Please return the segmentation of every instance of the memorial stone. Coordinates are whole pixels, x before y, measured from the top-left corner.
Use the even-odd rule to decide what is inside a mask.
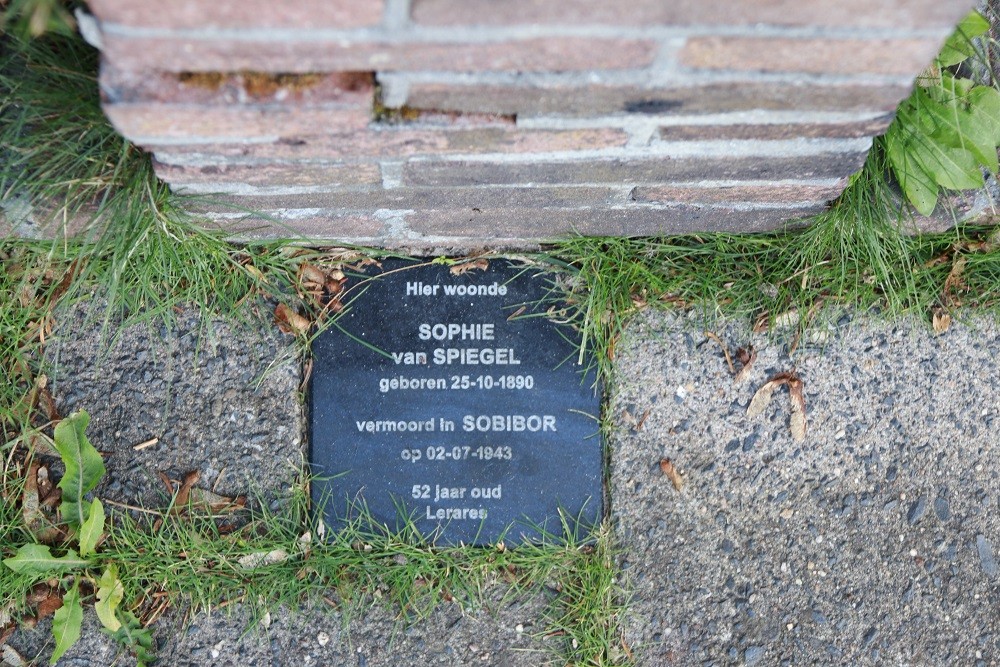
[[[334,530],[363,505],[377,523],[396,529],[410,516],[421,533],[437,542],[483,544],[540,539],[542,530],[561,534],[560,510],[585,523],[595,524],[603,514],[603,450],[599,427],[600,400],[591,363],[579,364],[578,337],[571,327],[556,323],[546,312],[554,303],[551,275],[504,260],[479,261],[474,268],[392,259],[350,278],[345,287],[345,312],[313,342],[314,362],[311,380],[311,465],[319,480],[313,484],[313,499],[324,508],[326,523]]]

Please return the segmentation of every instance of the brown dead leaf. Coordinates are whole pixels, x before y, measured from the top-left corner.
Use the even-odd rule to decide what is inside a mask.
[[[962,278],[967,262],[967,257],[964,255],[959,255],[954,258],[951,269],[944,283],[943,291],[947,299],[957,299],[956,293],[964,290],[966,286]],[[957,303],[952,304],[957,306]]]
[[[739,384],[743,382],[751,370],[757,358],[758,354],[751,344],[746,348],[738,348],[737,353],[737,359],[742,365],[740,369],[736,374],[734,380],[734,384]]]
[[[791,409],[790,428],[792,436],[795,441],[800,442],[804,440],[807,431],[806,408],[803,392],[803,384],[801,378],[795,377],[788,380],[788,385],[791,404]]]
[[[49,474],[48,468],[44,466],[38,469],[37,480],[37,488],[41,506],[46,511],[51,511],[61,502],[61,490],[54,486]]]
[[[310,321],[306,318],[293,310],[288,305],[281,303],[275,309],[275,322],[280,330],[284,333],[298,336],[303,335],[308,331],[311,325]]]
[[[50,593],[36,605],[36,619],[40,620],[52,614],[63,606],[63,596],[56,590],[50,589]]]
[[[164,485],[166,489],[167,497],[173,497],[174,493],[172,482],[166,474],[162,472],[157,472],[158,477]]]
[[[339,296],[344,290],[344,283],[346,282],[346,278],[334,279],[328,277],[324,285],[325,290],[331,299]],[[342,273],[338,272],[342,277]]]
[[[191,488],[189,495],[190,506],[208,510],[214,514],[236,511],[246,506],[246,499],[242,496],[238,496],[234,498],[221,495],[213,491],[197,488]]]
[[[52,591],[52,587],[43,582],[33,585],[26,596],[26,602],[31,606],[36,606],[51,595]]]
[[[933,312],[932,319],[932,324],[935,334],[939,335],[947,331],[950,327],[952,323],[951,315],[943,309],[939,308]]]
[[[43,409],[47,419],[51,422],[59,421],[61,417],[56,406],[55,400],[47,386],[42,386],[39,392],[39,406]]]
[[[37,479],[38,471],[41,466],[38,462],[33,461],[30,465],[26,477],[22,497],[22,516],[28,528],[33,532],[32,528],[43,519],[40,507],[40,501],[37,486]]]
[[[306,263],[299,264],[298,275],[299,283],[305,287],[311,286],[317,288],[322,288],[327,279],[327,274],[314,265]]]
[[[771,378],[762,386],[757,391],[752,399],[747,411],[748,417],[755,417],[761,414],[770,403],[773,393],[777,388],[789,382],[795,376],[790,373],[779,373]]]
[[[758,317],[753,327],[753,333],[759,333],[764,332],[768,330],[770,325],[770,316],[765,313]]]
[[[660,460],[659,465],[662,472],[671,482],[677,491],[681,491],[683,486],[683,480],[679,471],[669,458],[664,458]]]
[[[480,258],[475,260],[455,265],[450,268],[450,274],[457,276],[462,275],[473,270],[487,270],[489,263],[485,258]]]
[[[183,511],[188,505],[191,499],[192,486],[200,480],[200,470],[189,471],[185,476],[173,500],[172,512],[176,512]]]
[[[52,495],[52,485],[48,477],[47,468],[42,467],[39,463],[32,461],[26,476],[22,496],[22,516],[29,532],[41,543],[50,544],[56,542],[63,536],[63,532],[49,520],[42,507],[53,507],[42,502]],[[40,477],[42,482],[40,489],[39,481]]]

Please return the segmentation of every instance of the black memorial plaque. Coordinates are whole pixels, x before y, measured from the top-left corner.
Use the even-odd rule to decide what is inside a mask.
[[[315,341],[311,388],[311,465],[321,480],[312,487],[315,501],[324,500],[326,522],[335,529],[362,501],[377,522],[393,528],[401,525],[398,507],[411,516],[422,533],[448,543],[495,543],[508,526],[507,541],[538,538],[534,525],[559,533],[559,509],[596,524],[602,512],[602,446],[598,428],[599,402],[593,379],[579,364],[572,330],[548,320],[539,302],[547,296],[550,285],[544,275],[496,259],[485,268],[455,274],[445,265],[397,261],[369,270],[370,279],[352,278],[348,283],[348,310]]]

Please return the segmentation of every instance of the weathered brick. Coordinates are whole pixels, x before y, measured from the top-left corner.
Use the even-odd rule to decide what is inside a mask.
[[[892,115],[886,115],[867,121],[848,123],[826,123],[762,124],[696,125],[682,125],[662,126],[658,132],[658,138],[663,141],[726,140],[788,140],[800,138],[858,138],[869,137],[881,134],[892,120]]]
[[[645,88],[636,86],[593,85],[589,86],[505,86],[486,84],[455,85],[440,83],[415,83],[411,84],[406,104],[416,108],[439,109],[473,113],[489,112],[525,116],[555,115],[581,117],[621,113],[646,114],[701,114],[748,110],[782,110],[861,111],[892,112],[901,100],[909,94],[911,86],[871,85],[832,85],[738,82],[710,83],[694,86]]]
[[[928,65],[940,49],[941,41],[936,39],[840,39],[713,36],[688,39],[678,59],[684,66],[703,69],[772,72],[801,72],[815,74],[855,74],[859,73],[912,76]]]
[[[480,188],[471,187],[457,188],[407,188],[354,190],[342,189],[291,195],[274,194],[229,196],[218,198],[200,211],[231,210],[217,207],[217,202],[237,206],[244,209],[264,211],[300,208],[307,209],[371,211],[380,210],[441,210],[450,209],[472,213],[477,210],[507,208],[542,208],[605,207],[620,194],[623,188],[553,186],[547,187]]]
[[[374,81],[370,74],[343,73],[296,76],[271,76],[257,73],[180,75],[140,72],[107,67],[102,71],[101,84],[105,112],[118,130],[127,137],[139,142],[174,141],[186,139],[195,144],[198,140],[226,138],[232,140],[305,135],[365,127],[371,121]]]
[[[414,160],[407,163],[404,170],[404,184],[416,186],[465,186],[480,185],[606,183],[611,184],[648,183],[705,180],[803,179],[847,176],[863,164],[866,154],[862,153],[822,153],[806,156],[784,157],[727,157],[680,159],[663,158],[613,159],[549,162],[516,162]]]
[[[198,104],[241,105],[279,102],[288,105],[306,105],[310,104],[341,105],[345,108],[371,108],[375,89],[373,74],[366,72],[343,72],[298,74],[272,74],[256,72],[192,73],[176,73],[123,70],[105,62],[101,69],[100,86],[105,102],[163,102],[171,104]]]
[[[631,199],[638,202],[664,204],[682,203],[687,204],[785,204],[799,202],[812,202],[819,205],[836,198],[842,191],[847,179],[843,179],[838,186],[797,185],[777,185],[769,184],[698,188],[694,187],[665,185],[635,188],[631,194]]]
[[[479,25],[500,26],[532,24],[567,25],[625,25],[629,26],[672,25],[699,26],[730,25],[751,26],[762,24],[789,26],[812,26],[902,28],[939,28],[948,31],[969,10],[970,4],[963,0],[914,0],[903,6],[896,0],[832,0],[804,2],[800,0],[730,0],[726,2],[706,2],[702,0],[634,0],[624,6],[605,0],[564,0],[560,2],[542,2],[535,0],[414,0],[412,14],[416,23],[431,25]]]
[[[215,0],[208,2],[197,0],[172,0],[168,2],[155,2],[124,0],[89,0],[88,6],[101,20],[119,24],[167,29],[240,28],[325,28],[329,29],[370,27],[381,21],[385,0],[327,0],[291,2],[275,2],[271,0]]]
[[[464,72],[493,71],[527,72],[641,68],[650,65],[659,47],[653,40],[634,39],[563,37],[532,38],[489,43],[382,43],[342,40],[300,39],[289,41],[224,38],[207,39],[150,37],[129,37],[115,32],[104,35],[103,55],[121,68],[136,70],[148,69],[176,72],[252,71],[294,73],[337,71],[375,71],[422,70]]]
[[[402,126],[376,127],[347,133],[333,132],[324,135],[290,138],[273,143],[253,144],[239,143],[162,147],[164,154],[181,155],[195,153],[211,157],[213,162],[220,158],[238,158],[244,161],[256,161],[365,158],[400,158],[425,155],[500,153],[519,153],[605,149],[623,147],[629,138],[623,130],[609,128],[574,130],[537,130],[497,127],[452,129],[448,128],[413,128]]]
[[[300,234],[312,239],[364,243],[376,242],[387,247],[428,248],[512,247],[522,248],[545,241],[577,234],[628,236],[665,235],[712,231],[743,233],[785,228],[789,221],[816,214],[822,208],[810,206],[794,209],[741,209],[722,207],[681,206],[666,208],[634,205],[611,208],[503,208],[472,210],[442,209],[383,211],[378,215],[331,210],[304,209],[300,211],[286,209],[262,212],[281,221],[281,227],[253,217],[225,223],[224,227],[238,238],[285,238],[292,234]]]
[[[323,165],[294,164],[232,165],[209,165],[198,167],[165,165],[154,161],[154,167],[158,177],[173,186],[204,184],[232,184],[259,187],[303,186],[381,186],[381,174],[377,164]]]
[[[389,235],[389,226],[372,212],[305,211],[293,210],[262,211],[266,218],[249,214],[217,220],[217,224],[234,240],[269,239],[286,239],[298,236],[318,240],[324,239],[365,244],[376,242]],[[387,247],[391,245],[386,238],[384,243]]]
[[[822,207],[809,206],[798,209],[760,209],[742,210],[720,207],[680,206],[666,208],[638,206],[590,209],[570,208],[524,209],[515,208],[485,209],[478,212],[446,210],[418,211],[407,217],[408,228],[414,232],[431,236],[453,236],[473,238],[485,242],[523,239],[540,241],[577,234],[592,235],[632,236],[690,233],[697,231],[726,231],[740,233],[771,230],[783,227],[790,220],[818,213]]]
[[[334,128],[341,130],[366,127],[371,115],[362,109],[325,108],[321,106],[299,107],[278,104],[236,107],[225,107],[205,105],[167,105],[153,102],[149,103],[104,104],[104,112],[117,130],[140,145],[181,141],[187,142],[254,139],[306,135]]]

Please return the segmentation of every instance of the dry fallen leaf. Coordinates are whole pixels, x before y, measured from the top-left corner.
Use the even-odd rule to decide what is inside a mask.
[[[242,496],[238,496],[234,498],[221,495],[212,491],[199,488],[191,488],[189,496],[189,500],[192,507],[208,510],[214,514],[225,512],[232,512],[243,508],[246,504],[246,498]]]
[[[56,488],[56,495],[52,493],[53,489],[52,484],[48,477],[48,470],[36,462],[32,462],[26,475],[22,497],[22,516],[26,526],[38,542],[45,544],[55,543],[63,537],[63,531],[52,523],[45,513],[43,507],[51,508],[59,498],[52,498],[53,494],[61,498],[61,493]]]
[[[776,378],[770,380],[760,387],[754,395],[747,410],[748,417],[755,417],[759,415],[766,409],[770,402],[774,391],[780,386],[788,382],[787,378],[781,378],[776,376]]]
[[[455,265],[450,268],[450,274],[457,276],[462,275],[472,270],[486,270],[489,264],[487,259],[480,258],[475,260]]]
[[[327,275],[315,265],[304,263],[299,266],[298,274],[300,283],[304,285],[310,284],[316,287],[322,287],[326,281]]]
[[[14,648],[4,643],[0,648],[0,658],[4,667],[27,667],[28,663],[23,658]],[[5,637],[3,641],[7,641]]]
[[[742,366],[734,379],[734,384],[740,384],[745,380],[757,358],[758,354],[751,344],[747,349],[741,347],[737,351],[737,359],[741,362]]]
[[[965,284],[962,278],[967,262],[967,257],[963,255],[955,258],[951,269],[945,281],[943,291],[947,296],[954,292],[964,289]]]
[[[22,515],[25,523],[30,531],[34,533],[34,528],[44,519],[40,507],[40,500],[37,486],[39,463],[33,461],[29,467],[25,480],[22,496]]]
[[[798,324],[800,317],[798,311],[795,309],[792,309],[780,314],[775,317],[773,325],[775,329],[780,329],[789,328]]]
[[[806,430],[806,411],[802,381],[794,371],[777,374],[770,379],[755,393],[747,411],[748,417],[755,417],[762,413],[770,402],[774,391],[782,385],[788,385],[791,407],[790,429],[794,440],[801,441],[805,438]]]
[[[667,457],[660,460],[659,466],[662,472],[671,481],[676,491],[681,491],[683,484],[682,476],[674,464]]]
[[[192,487],[200,480],[200,471],[194,470],[185,474],[184,478],[174,498],[173,503],[172,511],[177,512],[183,511],[189,504]]]
[[[932,324],[934,332],[939,335],[943,333],[949,329],[952,323],[952,319],[949,313],[941,309],[936,309],[932,316]]]
[[[267,552],[257,552],[246,555],[238,559],[240,566],[245,569],[254,569],[260,567],[283,562],[288,559],[288,553],[281,549],[277,549]]]
[[[788,381],[789,392],[791,403],[791,409],[790,428],[793,439],[798,442],[804,441],[807,429],[805,400],[803,393],[803,384],[801,379],[794,377]]]
[[[36,618],[40,620],[52,614],[63,606],[63,597],[56,591],[50,589],[49,595],[38,603],[36,610]]]
[[[311,324],[309,320],[296,312],[286,305],[282,303],[275,308],[275,321],[280,330],[284,333],[295,335],[304,335],[309,329]]]

